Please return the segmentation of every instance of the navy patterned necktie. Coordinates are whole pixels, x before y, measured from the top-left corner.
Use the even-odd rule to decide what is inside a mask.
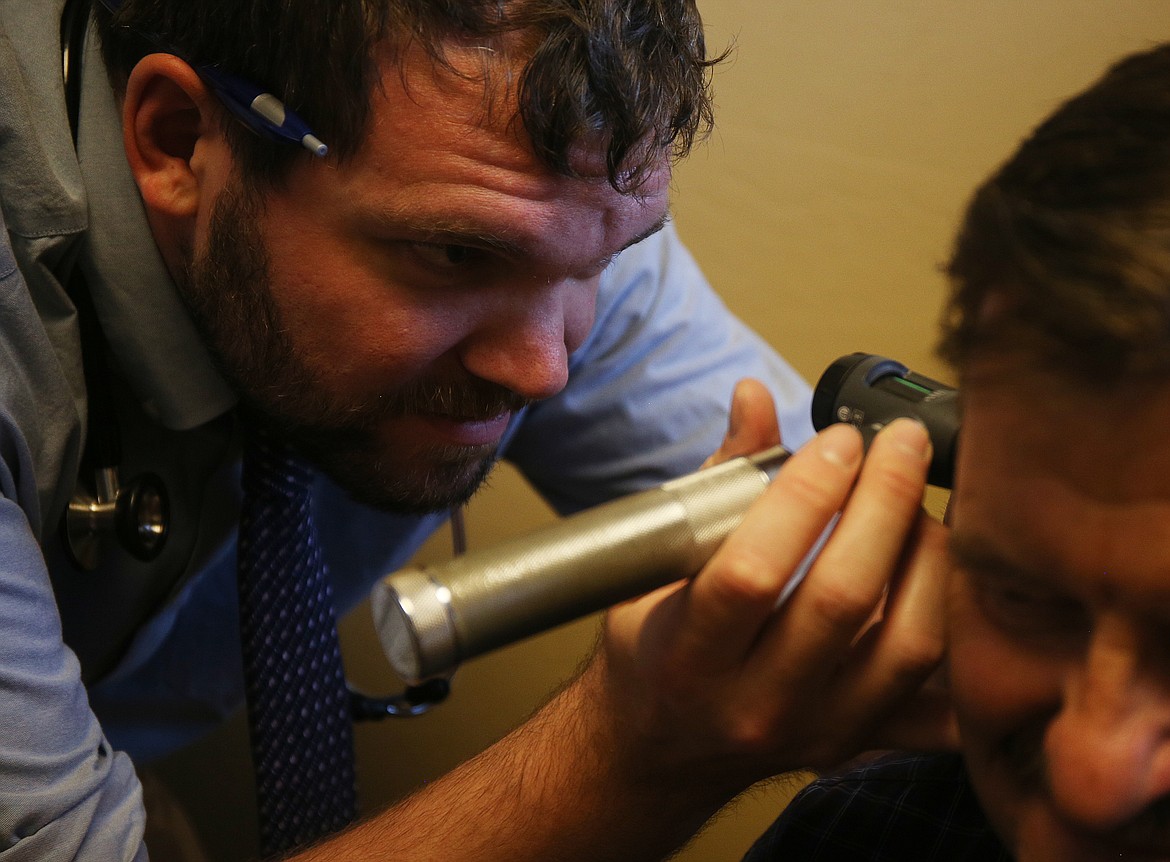
[[[255,431],[246,433],[242,477],[243,492],[238,553],[240,625],[247,705],[260,820],[261,849],[265,856],[279,853],[343,828],[356,816],[353,734],[331,590],[312,523],[310,507],[311,469],[281,444]]]

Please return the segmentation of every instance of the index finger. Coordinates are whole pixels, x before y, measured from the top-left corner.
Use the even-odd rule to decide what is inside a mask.
[[[680,624],[679,648],[698,672],[714,672],[740,666],[750,652],[787,582],[846,500],[856,478],[862,457],[861,436],[852,426],[834,424],[789,458],[762,496],[749,509],[743,521],[688,586],[687,606]]]
[[[763,684],[792,684],[804,680],[811,684],[824,679],[826,671],[840,665],[885,594],[903,553],[908,534],[918,519],[931,452],[930,439],[924,427],[915,420],[897,419],[874,438],[859,480],[831,537],[761,642],[757,668]],[[784,664],[775,661],[775,655],[784,655]]]

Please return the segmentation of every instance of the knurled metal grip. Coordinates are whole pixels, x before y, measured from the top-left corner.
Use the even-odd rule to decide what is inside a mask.
[[[387,577],[374,588],[373,599],[375,622],[385,650],[396,672],[411,684],[446,673],[465,660],[697,573],[742,518],[749,505],[761,494],[788,452],[778,448],[751,458],[739,458],[569,517],[547,528],[439,565],[406,568]]]

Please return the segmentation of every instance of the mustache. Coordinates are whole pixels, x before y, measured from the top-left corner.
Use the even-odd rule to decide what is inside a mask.
[[[422,380],[414,382],[392,393],[381,395],[368,411],[367,421],[373,423],[389,418],[411,415],[427,415],[468,422],[492,420],[506,413],[515,413],[534,403],[534,399],[524,397],[505,387],[477,378],[462,380]]]
[[[1110,840],[1120,845],[1154,849],[1160,855],[1170,851],[1170,797],[1163,797],[1150,805],[1139,815],[1118,829],[1109,836]]]
[[[1043,744],[1045,725],[1040,725],[1019,731],[1005,738],[997,748],[995,755],[1004,765],[1017,784],[1030,794],[1047,794],[1050,786],[1047,763]]]
[[[273,432],[298,441],[307,451],[320,451],[346,445],[372,431],[383,421],[409,416],[432,416],[464,422],[489,421],[507,413],[514,414],[535,403],[537,399],[526,398],[505,387],[477,378],[468,378],[458,380],[429,378],[415,381],[396,390],[349,401],[334,400],[327,391],[316,398],[305,397],[321,387],[307,384],[294,387],[302,393],[296,414],[283,413],[267,405],[282,403],[280,395],[268,401],[242,397],[241,409],[252,424],[269,428]]]

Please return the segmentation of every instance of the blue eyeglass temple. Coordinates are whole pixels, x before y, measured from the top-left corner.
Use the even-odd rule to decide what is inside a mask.
[[[328,152],[328,147],[315,136],[307,124],[294,112],[285,107],[277,97],[236,76],[210,65],[191,66],[204,82],[214,91],[221,102],[231,113],[256,132],[275,141],[291,143],[304,147],[315,156],[324,157]],[[122,0],[98,0],[112,14],[120,7]],[[142,34],[145,38],[156,41],[146,34]]]

